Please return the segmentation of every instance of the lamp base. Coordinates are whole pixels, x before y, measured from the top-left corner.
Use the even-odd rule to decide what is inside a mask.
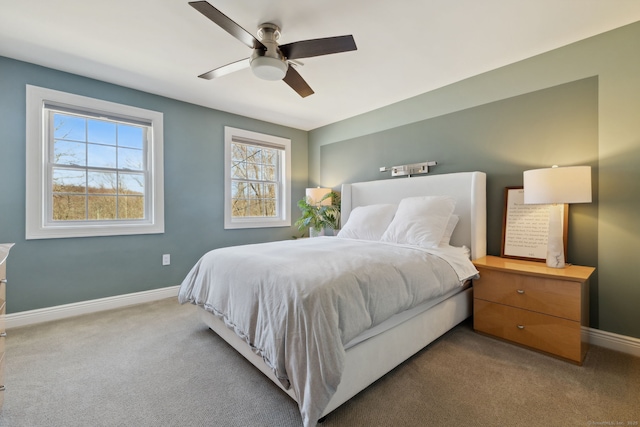
[[[547,254],[547,258],[546,263],[548,267],[555,268],[565,268],[566,265],[563,252],[560,254],[556,253],[552,253],[548,252]]]
[[[546,263],[548,267],[555,268],[565,268],[565,260],[563,236],[562,205],[558,204],[554,204],[550,206],[549,215],[549,227],[547,247],[547,256]]]

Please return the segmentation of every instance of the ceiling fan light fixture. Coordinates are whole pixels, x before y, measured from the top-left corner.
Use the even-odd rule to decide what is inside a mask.
[[[281,80],[285,77],[288,68],[288,64],[280,59],[266,56],[259,56],[252,59],[250,65],[253,73],[259,78],[272,81]]]

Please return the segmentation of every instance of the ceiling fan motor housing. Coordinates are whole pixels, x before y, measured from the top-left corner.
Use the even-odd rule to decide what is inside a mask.
[[[281,80],[285,77],[288,67],[286,59],[278,47],[277,41],[280,36],[280,28],[274,24],[268,23],[260,25],[257,33],[260,40],[267,49],[265,50],[258,48],[254,49],[250,59],[250,65],[253,73],[258,77],[265,80]]]

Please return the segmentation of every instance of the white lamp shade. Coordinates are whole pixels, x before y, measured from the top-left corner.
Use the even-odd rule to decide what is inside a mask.
[[[592,201],[591,181],[591,167],[587,166],[576,166],[572,167],[556,167],[531,170],[525,171],[523,175],[524,187],[524,204],[556,204],[589,203]]]
[[[322,200],[323,197],[331,192],[331,189],[327,188],[322,188],[319,187],[315,188],[306,188],[306,196],[307,202],[311,205],[323,205],[327,206],[331,205],[331,197],[327,197],[326,199]]]

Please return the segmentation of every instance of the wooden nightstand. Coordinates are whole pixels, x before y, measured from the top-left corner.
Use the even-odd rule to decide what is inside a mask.
[[[581,365],[588,348],[588,342],[583,338],[582,327],[588,325],[588,281],[595,268],[580,266],[569,266],[562,269],[550,268],[543,263],[488,256],[473,261],[480,274],[480,278],[473,281],[474,297],[474,329],[478,332],[506,340],[580,364]]]

